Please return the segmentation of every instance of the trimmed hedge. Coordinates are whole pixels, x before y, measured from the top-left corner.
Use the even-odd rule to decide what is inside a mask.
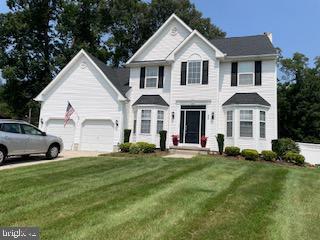
[[[272,150],[280,157],[284,157],[287,152],[301,153],[300,152],[300,150],[298,144],[293,141],[292,139],[288,138],[283,138],[276,140],[272,140]]]
[[[227,146],[225,149],[225,151],[226,155],[231,156],[236,156],[240,155],[240,148],[233,146]]]
[[[259,155],[258,151],[257,151],[253,149],[246,149],[242,150],[241,154],[246,160],[250,160],[254,161],[258,160],[259,156]]]
[[[166,149],[166,143],[167,135],[167,131],[163,130],[159,132],[160,138],[160,149],[161,151],[165,151]]]
[[[151,144],[146,142],[139,142],[135,143],[131,143],[129,150],[129,153],[133,154],[144,153],[152,153],[154,152],[156,148],[155,144]]]
[[[123,143],[119,145],[119,148],[121,152],[129,152],[130,150],[130,146],[131,148],[132,143],[130,143],[126,142],[128,143]]]
[[[261,152],[261,154],[264,160],[269,161],[274,161],[276,159],[277,155],[276,153],[270,150],[265,150]]]
[[[130,141],[131,129],[124,129],[124,143],[128,143]]]
[[[129,152],[131,154],[139,154],[140,153],[140,149],[138,145],[134,143],[132,143],[130,147]]]
[[[303,155],[290,151],[288,152],[284,155],[284,158],[286,161],[294,163],[298,165],[303,165],[305,160],[305,157]]]

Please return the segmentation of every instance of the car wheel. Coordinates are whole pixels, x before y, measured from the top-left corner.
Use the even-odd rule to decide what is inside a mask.
[[[1,166],[4,162],[6,157],[6,151],[2,148],[0,148],[0,164]]]
[[[46,152],[46,157],[50,159],[53,159],[57,157],[59,153],[59,147],[56,145],[51,145],[49,148],[47,154]]]

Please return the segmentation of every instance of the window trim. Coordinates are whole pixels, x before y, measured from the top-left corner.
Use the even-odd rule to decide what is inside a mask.
[[[234,116],[233,112],[235,111],[231,110],[228,110],[226,116],[226,137],[229,138],[233,138],[234,134],[234,130],[233,126]],[[228,136],[228,123],[231,122],[231,136]],[[228,120],[228,112],[231,112],[231,115],[232,119],[230,120]]]
[[[263,140],[267,139],[266,138],[266,111],[262,110],[260,110],[259,113],[259,138]],[[264,123],[264,137],[261,137],[261,123]],[[263,120],[261,120],[261,113],[264,112],[264,115],[265,119]]]
[[[145,70],[145,88],[152,89],[158,88],[159,80],[159,67],[155,66],[147,66]],[[146,69],[150,68],[148,69],[152,68],[156,68],[157,75],[155,76],[149,76],[148,78],[147,72],[149,71]],[[155,87],[148,87],[147,84],[147,80],[150,79],[154,79],[152,78],[156,78],[156,83]]]
[[[252,109],[240,109],[239,112],[239,138],[243,138],[250,139],[254,138],[254,110]],[[241,122],[251,122],[252,132],[252,136],[241,136]],[[241,120],[241,111],[251,111],[252,113],[252,119],[250,120]]]
[[[238,62],[237,71],[237,86],[255,86],[255,62],[249,61],[241,61],[243,62]],[[239,69],[239,65],[242,63],[252,63],[253,68],[252,72],[242,72],[240,73]],[[244,75],[246,74],[252,74],[252,84],[240,84],[240,75]]]
[[[137,132],[137,111],[134,111],[133,114],[133,127],[132,131],[135,136]]]
[[[188,60],[187,62],[186,77],[186,85],[200,85],[202,84],[203,72],[203,60]],[[200,78],[199,83],[189,83],[189,63],[191,62],[200,62]]]
[[[150,109],[141,109],[141,113],[140,126],[140,134],[149,135],[151,134],[152,120],[152,110]],[[142,132],[142,121],[150,121],[150,127],[149,132],[146,133]],[[144,111],[150,111],[150,118],[148,119],[143,118],[142,114],[143,112]]]
[[[156,134],[160,134],[158,133],[164,129],[164,120],[165,118],[164,114],[164,110],[157,110],[157,123],[156,130]],[[162,122],[162,130],[158,131],[158,123],[161,122]],[[163,114],[163,118],[161,119],[159,119],[159,114],[158,116],[159,112],[162,112]]]

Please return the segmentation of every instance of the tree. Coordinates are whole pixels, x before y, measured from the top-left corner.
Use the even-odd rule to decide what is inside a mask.
[[[279,135],[282,137],[289,137],[297,141],[311,142],[320,143],[320,77],[319,58],[315,58],[315,67],[309,67],[307,57],[299,53],[295,53],[292,58],[280,59],[281,69],[284,74],[284,78],[285,82],[278,82],[278,104],[279,126]]]

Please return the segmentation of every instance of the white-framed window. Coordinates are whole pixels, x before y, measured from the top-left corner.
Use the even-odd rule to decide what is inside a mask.
[[[190,84],[199,84],[201,83],[202,61],[198,60],[191,60],[193,61],[188,61],[188,65],[187,70],[188,68],[187,75],[187,83]]]
[[[151,128],[151,110],[142,110],[141,113],[141,130],[140,132],[144,134],[150,134]]]
[[[253,137],[253,110],[240,110],[240,137]]]
[[[227,132],[226,136],[228,137],[232,137],[233,135],[233,111],[227,111]]]
[[[158,83],[158,67],[146,67],[145,85],[146,88],[156,88]]]
[[[253,85],[254,83],[254,62],[238,62],[238,84],[239,86],[248,85]]]
[[[157,113],[157,133],[158,133],[163,130],[164,120],[164,111],[160,110],[158,110]]]
[[[136,134],[137,120],[137,113],[138,112],[134,111],[134,115],[133,128],[133,134]]]
[[[266,112],[264,111],[260,111],[260,138],[266,138]]]

